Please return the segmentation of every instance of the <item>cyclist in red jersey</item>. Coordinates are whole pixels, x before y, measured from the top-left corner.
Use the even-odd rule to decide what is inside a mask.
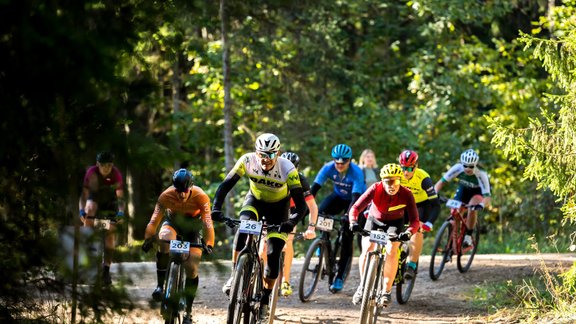
[[[110,152],[105,151],[97,154],[96,165],[89,167],[84,177],[82,193],[79,200],[80,219],[85,227],[94,227],[96,216],[98,212],[99,218],[105,218],[110,219],[110,227],[105,234],[104,245],[104,252],[102,278],[104,284],[108,285],[112,283],[110,272],[110,267],[115,246],[115,238],[116,224],[122,221],[124,214],[125,204],[124,200],[123,179],[121,172],[114,165],[114,155]]]
[[[214,230],[210,212],[210,200],[207,194],[198,186],[194,186],[192,174],[187,169],[179,169],[174,174],[172,180],[173,185],[162,192],[159,197],[149,223],[146,228],[145,237],[145,242],[142,247],[145,252],[149,251],[156,236],[156,230],[166,215],[165,219],[158,233],[159,240],[175,240],[178,234],[182,236],[184,240],[193,243],[199,243],[204,240],[208,255],[212,252],[214,244]],[[186,312],[182,324],[192,323],[191,310],[198,286],[199,281],[198,274],[198,268],[202,254],[202,249],[197,247],[190,247],[190,256],[184,263],[186,271],[185,289],[186,299]],[[157,301],[161,300],[166,273],[169,261],[169,244],[162,241],[156,254],[157,274],[157,286],[152,295],[153,299]]]
[[[377,228],[381,228],[388,232],[395,232],[400,240],[405,241],[418,231],[420,227],[416,205],[412,192],[399,184],[404,174],[399,164],[387,164],[381,169],[380,176],[382,181],[376,183],[367,189],[354,204],[349,212],[350,227],[353,232],[361,231],[358,222],[358,218],[362,211],[370,204],[368,211],[369,216],[364,229],[369,231]],[[397,254],[400,243],[399,241],[392,242],[388,241],[386,248],[386,262],[384,268],[384,282],[386,286],[383,304],[388,305],[391,301],[391,291],[398,266],[398,258]],[[359,261],[360,275],[363,276],[367,253],[374,250],[375,244],[370,242],[368,237],[363,237],[363,250]],[[363,277],[352,299],[355,305],[362,299]],[[404,227],[404,213],[408,213],[409,225],[406,231],[400,232]],[[385,224],[381,227],[372,223],[370,216]]]

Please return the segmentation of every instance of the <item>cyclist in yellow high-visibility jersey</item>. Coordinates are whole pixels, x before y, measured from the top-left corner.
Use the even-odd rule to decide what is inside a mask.
[[[265,224],[280,225],[280,230],[276,232],[268,230],[266,244],[266,265],[260,309],[260,319],[264,320],[268,318],[269,312],[269,298],[279,273],[280,257],[288,236],[304,215],[306,208],[303,191],[297,169],[290,160],[279,156],[280,141],[275,134],[265,133],[258,137],[255,145],[256,151],[242,156],[217,189],[214,200],[212,214],[212,219],[216,221],[223,221],[222,205],[227,194],[244,175],[249,179],[250,189],[245,198],[240,214],[240,220],[263,220]],[[233,262],[233,270],[239,253],[245,246],[247,234],[237,233],[234,241]],[[223,291],[229,294],[232,276],[223,287]],[[290,204],[291,197],[295,204],[295,213],[289,216]]]
[[[404,275],[406,279],[412,279],[415,275],[418,261],[422,250],[423,240],[423,231],[427,232],[432,230],[433,224],[438,217],[440,210],[440,205],[437,193],[434,188],[434,183],[427,172],[418,167],[418,155],[415,151],[409,150],[404,150],[399,156],[399,160],[404,176],[401,180],[401,185],[411,190],[414,196],[417,207],[422,230],[411,237],[411,245],[410,254],[408,258],[408,268]],[[405,215],[406,220],[408,215]]]

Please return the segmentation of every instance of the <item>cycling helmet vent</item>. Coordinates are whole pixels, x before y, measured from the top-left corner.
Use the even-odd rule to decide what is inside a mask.
[[[280,148],[280,142],[279,138],[275,135],[270,133],[266,133],[261,135],[257,138],[255,145],[255,149],[258,151],[267,152],[277,152]]]
[[[174,174],[172,180],[173,185],[179,193],[180,192],[186,192],[193,184],[193,177],[191,173],[187,170],[185,169],[178,169]]]
[[[399,159],[399,164],[402,166],[406,166],[408,167],[416,165],[416,164],[418,160],[418,155],[415,151],[409,150],[405,150],[400,154]]]
[[[403,177],[403,173],[402,169],[400,165],[394,163],[390,163],[383,166],[380,172],[380,175],[381,179],[393,177]]]
[[[462,153],[460,157],[460,160],[462,164],[471,165],[475,165],[477,164],[479,160],[479,156],[478,155],[475,151],[471,149],[468,149]]]
[[[331,154],[334,159],[350,159],[352,156],[352,150],[348,145],[344,144],[339,144],[335,146],[334,146],[332,150]]]
[[[97,154],[96,161],[100,163],[113,163],[114,159],[114,154],[108,151],[104,151]]]
[[[293,163],[296,168],[298,168],[300,160],[299,156],[296,153],[292,152],[285,152],[280,156],[289,160]]]

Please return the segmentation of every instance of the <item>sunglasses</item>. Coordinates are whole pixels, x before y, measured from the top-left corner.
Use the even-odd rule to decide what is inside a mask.
[[[337,164],[345,164],[349,162],[351,160],[348,158],[342,158],[338,159],[334,159],[334,162]]]
[[[410,167],[402,166],[400,167],[403,169],[401,170],[410,172],[414,171],[415,167],[415,166]]]
[[[474,169],[475,167],[475,165],[463,165],[464,168],[470,169]]]
[[[255,153],[257,154],[257,156],[262,159],[268,159],[272,160],[272,159],[276,158],[278,153],[276,152],[263,152],[259,151]]]
[[[399,185],[400,183],[400,179],[383,179],[384,184],[390,186],[395,185]]]

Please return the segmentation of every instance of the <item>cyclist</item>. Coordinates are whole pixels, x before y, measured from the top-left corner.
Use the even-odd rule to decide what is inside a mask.
[[[123,177],[119,169],[114,166],[114,154],[108,151],[104,151],[97,154],[96,159],[96,165],[90,167],[85,174],[83,181],[83,187],[79,202],[79,207],[80,219],[85,227],[94,227],[96,214],[98,213],[104,217],[107,215],[115,215],[113,219],[109,216],[110,222],[110,227],[105,234],[104,245],[104,255],[102,267],[102,280],[105,285],[110,285],[112,282],[110,274],[110,267],[115,246],[115,235],[116,225],[121,222],[124,215],[125,206],[123,185],[124,187]]]
[[[186,169],[180,169],[174,172],[172,179],[172,185],[163,191],[159,196],[152,215],[145,231],[145,242],[142,246],[143,252],[148,252],[152,246],[156,235],[156,230],[166,215],[166,218],[159,229],[158,236],[160,240],[175,240],[177,235],[181,235],[183,240],[193,243],[200,243],[204,238],[207,253],[211,254],[214,244],[214,230],[210,212],[210,199],[200,187],[193,185],[193,175]],[[185,261],[184,266],[186,270],[185,290],[186,302],[186,313],[182,324],[192,323],[191,312],[199,281],[198,274],[198,268],[203,250],[197,247],[191,247],[189,251],[190,257]],[[169,262],[169,244],[162,241],[156,253],[157,285],[151,296],[156,301],[161,301],[164,283]]]
[[[487,173],[478,167],[479,155],[472,149],[467,149],[460,155],[460,162],[452,166],[435,185],[436,192],[439,193],[446,183],[457,178],[460,182],[455,194],[454,199],[468,204],[473,208],[468,208],[468,212],[467,216],[466,225],[467,230],[463,240],[463,247],[469,247],[473,244],[471,236],[476,225],[477,211],[482,209],[490,204],[491,196],[490,185]]]
[[[333,147],[331,153],[333,161],[329,162],[322,167],[317,175],[311,188],[311,193],[315,196],[324,183],[329,179],[333,182],[333,192],[323,200],[319,208],[319,215],[324,213],[332,215],[336,215],[341,212],[348,214],[349,209],[365,190],[365,185],[363,172],[356,163],[351,162],[352,150],[347,144],[338,144]],[[345,269],[352,255],[353,249],[353,234],[349,228],[348,217],[344,217],[341,224],[344,228],[342,236],[341,255],[338,265],[338,271],[333,283],[330,287],[330,291],[334,293],[342,290],[344,281]]]
[[[414,196],[418,211],[419,219],[421,223],[421,230],[411,237],[411,243],[410,254],[408,258],[408,267],[404,276],[408,280],[414,278],[419,257],[422,250],[423,240],[423,231],[428,232],[432,230],[433,224],[438,217],[440,210],[440,205],[437,193],[434,188],[434,184],[428,173],[422,169],[418,167],[418,155],[415,151],[409,150],[404,150],[399,156],[399,163],[402,169],[404,177],[401,178],[401,185],[411,190]]]
[[[387,164],[381,169],[380,176],[382,181],[375,183],[355,202],[350,211],[349,217],[350,221],[350,229],[354,232],[360,231],[358,220],[359,215],[366,215],[362,211],[368,206],[368,215],[379,221],[384,223],[383,226],[376,225],[368,219],[364,228],[368,231],[380,228],[389,233],[394,233],[398,235],[398,239],[404,241],[408,239],[419,230],[418,212],[413,194],[408,188],[400,185],[403,173],[399,164]],[[399,241],[392,242],[388,241],[386,248],[386,260],[384,268],[384,282],[386,286],[382,301],[384,305],[389,305],[391,301],[391,291],[398,266],[398,257],[397,253],[400,243]],[[363,251],[359,260],[359,267],[361,280],[352,300],[354,304],[358,304],[362,299],[363,277],[367,254],[375,249],[375,244],[370,242],[368,237],[363,237]],[[409,221],[409,226],[406,230],[401,232],[405,224],[404,214],[407,213]]]
[[[281,226],[278,232],[268,231],[266,239],[266,263],[263,293],[260,303],[260,319],[265,320],[269,317],[269,298],[279,272],[281,254],[288,236],[303,216],[306,209],[306,205],[298,172],[292,162],[278,155],[280,147],[280,140],[275,134],[265,133],[258,137],[255,144],[255,152],[244,154],[238,161],[219,186],[215,194],[212,213],[212,220],[223,221],[222,205],[227,194],[232,189],[242,176],[246,176],[249,180],[250,189],[245,198],[240,214],[240,220],[262,220],[268,224]],[[237,232],[234,240],[233,259],[233,269],[236,263],[239,252],[244,248],[246,242],[247,234],[242,234]],[[232,276],[223,287],[223,291],[228,295],[232,281]],[[290,196],[295,202],[295,213],[289,215],[290,207]]]
[[[303,234],[305,239],[314,239],[316,236],[315,230],[318,214],[318,207],[313,195],[310,192],[310,186],[306,177],[299,171],[299,175],[304,194],[304,198],[306,202],[310,216],[309,223],[307,229]],[[294,255],[293,242],[295,232],[293,231],[288,237],[284,250],[285,252],[283,273],[284,277],[282,278],[281,293],[284,296],[288,296],[292,294],[292,288],[290,281],[291,267]],[[300,160],[299,156],[294,152],[284,152],[281,156],[291,161],[298,170]],[[295,213],[295,206],[292,198],[290,202],[291,209],[291,213]]]

